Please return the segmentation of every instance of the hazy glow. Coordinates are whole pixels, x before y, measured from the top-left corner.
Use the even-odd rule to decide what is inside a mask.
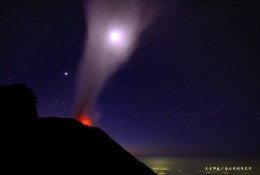
[[[121,37],[119,32],[118,31],[114,31],[110,33],[109,37],[112,42],[116,42],[120,41],[120,37]]]

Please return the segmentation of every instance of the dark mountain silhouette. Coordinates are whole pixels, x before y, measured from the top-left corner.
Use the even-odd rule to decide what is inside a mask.
[[[2,167],[10,172],[14,171],[38,174],[40,173],[57,174],[72,174],[101,175],[105,174],[136,175],[154,175],[155,173],[125,150],[105,133],[100,128],[94,127],[88,127],[73,119],[52,117],[44,118],[38,118],[36,107],[36,98],[31,90],[25,85],[0,86],[0,95],[1,139],[2,146],[1,151]]]

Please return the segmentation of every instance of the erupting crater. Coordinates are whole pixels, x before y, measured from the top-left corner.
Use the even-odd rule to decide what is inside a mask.
[[[83,111],[78,117],[77,115],[77,120],[83,124],[90,127],[93,125],[90,119],[90,116],[85,114]]]

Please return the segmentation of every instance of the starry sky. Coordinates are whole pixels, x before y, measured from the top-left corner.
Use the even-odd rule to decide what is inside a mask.
[[[246,0],[176,0],[165,0],[160,2],[162,7],[160,13],[150,26],[140,37],[139,45],[131,56],[130,61],[114,74],[105,86],[97,101],[96,108],[100,115],[99,126],[121,145],[136,155],[260,155],[260,76],[259,45],[259,12],[254,2]],[[35,93],[38,98],[38,112],[41,117],[48,116],[71,117],[75,98],[75,87],[79,62],[81,58],[86,26],[84,22],[82,3],[80,0],[67,1],[49,0],[29,0],[25,1],[0,1],[0,85],[4,85],[16,83],[26,83]]]

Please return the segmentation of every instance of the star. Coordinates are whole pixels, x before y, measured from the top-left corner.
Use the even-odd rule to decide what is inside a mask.
[[[68,72],[64,72],[64,75],[67,76],[70,74]]]

